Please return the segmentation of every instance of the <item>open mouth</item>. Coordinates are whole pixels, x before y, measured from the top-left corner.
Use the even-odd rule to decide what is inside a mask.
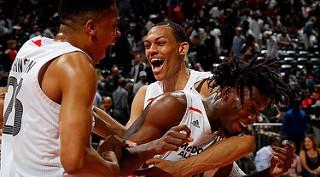
[[[151,63],[153,67],[160,67],[164,62],[164,60],[162,59],[151,59]]]
[[[156,58],[152,58],[154,59],[151,59],[150,64],[151,62],[153,73],[155,74],[159,73],[163,67],[164,61],[163,59]]]

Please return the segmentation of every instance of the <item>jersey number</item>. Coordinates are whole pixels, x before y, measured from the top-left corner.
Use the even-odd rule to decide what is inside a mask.
[[[19,92],[21,88],[22,82],[23,79],[20,80],[19,83],[18,83],[16,78],[11,76],[8,79],[8,90],[11,85],[13,88],[12,96],[11,96],[9,104],[6,110],[5,111],[4,118],[4,122],[3,133],[8,134],[12,134],[10,135],[16,136],[19,132],[21,128],[21,120],[23,112],[23,107],[21,102],[18,98],[17,100],[17,95]],[[8,118],[11,113],[12,113],[13,105],[15,109],[14,116],[14,125],[7,125]]]

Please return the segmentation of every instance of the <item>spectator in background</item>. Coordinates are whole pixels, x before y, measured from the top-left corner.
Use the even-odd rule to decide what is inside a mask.
[[[274,36],[272,31],[265,31],[263,34],[264,37],[266,41],[267,51],[266,55],[268,58],[275,59],[278,57],[278,44],[277,44],[278,42],[276,37]]]
[[[295,152],[294,154],[293,161],[291,165],[291,168],[282,176],[280,177],[300,177],[301,171],[302,173],[302,168],[300,159],[299,154],[298,156]],[[296,147],[296,146],[294,142],[290,141],[289,142],[292,146],[294,148],[294,152]]]
[[[303,166],[302,175],[304,177],[319,177],[320,175],[320,157],[319,150],[313,136],[311,135],[307,135],[304,139],[301,150],[299,154],[301,160],[302,168]]]
[[[263,147],[256,152],[256,155],[254,159],[255,163],[256,169],[257,172],[262,171],[270,167],[270,165],[272,157],[273,150],[272,149],[273,146],[278,146],[282,143],[281,142],[279,138],[279,137],[272,137],[271,144]]]
[[[112,107],[113,103],[112,98],[109,96],[105,96],[102,98],[102,102],[100,108],[107,113],[112,116],[113,116],[113,111]]]
[[[139,74],[141,71],[145,71],[147,66],[145,62],[143,60],[142,52],[135,52],[134,57],[134,64],[132,68],[131,69],[130,74],[132,78],[133,78],[135,83],[139,81]]]
[[[8,39],[6,43],[7,45],[7,49],[5,51],[6,56],[12,61],[14,60],[17,54],[17,41],[14,39],[9,39],[9,41]]]
[[[277,39],[279,47],[279,49],[285,50],[286,49],[290,49],[294,48],[294,45],[291,38],[290,37],[288,33],[288,31],[286,27],[282,27],[279,34],[277,35]]]
[[[141,87],[144,85],[148,85],[147,80],[147,75],[146,71],[140,71],[139,74],[139,78],[138,82],[134,83],[133,88],[133,94],[135,95],[140,88]]]
[[[118,88],[118,81],[120,77],[124,77],[121,74],[121,72],[118,67],[117,65],[113,65],[111,69],[111,75],[106,79],[105,84],[103,89],[105,92],[104,96],[106,95],[111,96],[114,91]]]
[[[256,42],[255,37],[249,34],[248,36],[245,44],[243,44],[241,51],[241,52],[243,56],[243,61],[248,62],[250,62],[251,58],[252,60],[254,56],[258,53],[260,49],[259,50],[259,46]]]
[[[305,49],[305,50],[309,50],[313,45],[312,41],[311,43],[311,38],[313,35],[318,36],[317,32],[315,30],[316,17],[310,17],[308,21],[305,24],[303,28],[303,38]]]
[[[236,27],[235,32],[235,36],[233,37],[232,48],[232,56],[234,56],[238,58],[241,58],[242,56],[241,51],[242,47],[245,43],[246,42],[246,38],[242,35],[242,28],[240,27]]]
[[[296,152],[300,152],[300,145],[304,138],[307,132],[308,128],[308,124],[310,120],[309,116],[300,108],[300,99],[294,99],[292,102],[292,108],[288,110],[285,114],[282,124],[281,129],[284,138],[292,141],[297,145]]]
[[[128,92],[125,88],[126,82],[124,78],[122,77],[121,76],[118,80],[118,86],[116,90],[112,93],[112,99],[114,104],[113,111],[114,117],[117,121],[123,125],[124,125],[127,123],[129,116],[129,111],[128,96]]]

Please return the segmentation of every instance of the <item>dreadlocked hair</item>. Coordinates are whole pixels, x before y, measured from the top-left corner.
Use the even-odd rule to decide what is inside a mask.
[[[209,87],[213,89],[213,88],[217,87],[221,90],[226,87],[231,87],[236,89],[239,96],[240,96],[241,104],[243,104],[244,100],[244,90],[246,87],[249,91],[251,98],[253,86],[257,88],[261,94],[277,102],[283,102],[287,100],[288,87],[274,70],[273,67],[275,61],[263,59],[254,59],[249,63],[247,63],[235,58],[230,58],[228,59],[224,59],[222,63],[213,71],[213,75],[209,81]]]

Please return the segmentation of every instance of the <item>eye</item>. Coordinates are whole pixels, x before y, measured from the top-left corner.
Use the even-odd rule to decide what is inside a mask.
[[[164,41],[159,41],[158,40],[157,45],[161,46],[165,45],[166,42]]]
[[[150,46],[152,46],[148,43],[144,43],[145,50],[146,49],[150,49]]]

